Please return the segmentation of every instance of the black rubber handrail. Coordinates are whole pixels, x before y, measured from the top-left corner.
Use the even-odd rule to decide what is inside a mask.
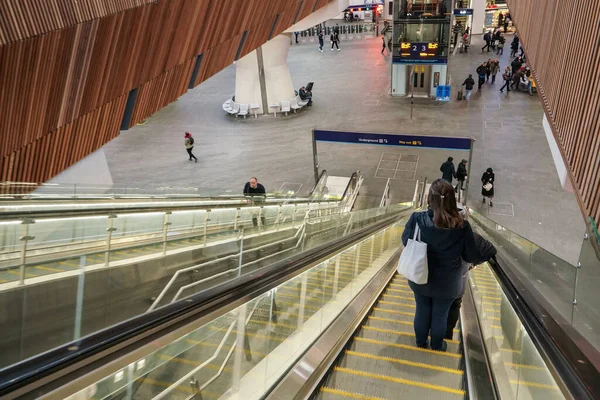
[[[586,355],[577,345],[573,336],[575,332],[569,332],[555,319],[551,315],[543,304],[538,300],[539,296],[534,293],[529,282],[510,269],[502,266],[508,264],[499,256],[489,261],[490,265],[495,273],[503,291],[527,332],[544,358],[552,365],[566,389],[573,398],[578,400],[591,399],[600,399],[600,373]]]
[[[4,369],[0,370],[0,397],[15,393],[26,398],[35,398],[71,382],[101,366],[105,365],[169,333],[222,308],[226,305],[251,295],[259,295],[278,285],[280,281],[298,275],[317,261],[327,256],[365,238],[390,225],[406,214],[408,210],[385,218],[351,234],[292,257],[260,269],[192,296],[183,301],[171,304],[106,329]],[[132,344],[119,348],[125,342]]]

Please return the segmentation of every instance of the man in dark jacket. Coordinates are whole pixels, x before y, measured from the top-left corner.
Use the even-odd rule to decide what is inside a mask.
[[[490,52],[491,43],[492,39],[492,35],[490,31],[488,29],[484,35],[484,37],[483,38],[486,44],[482,48],[482,54],[484,50],[487,46],[487,52]]]
[[[456,176],[455,168],[453,164],[453,157],[448,157],[447,161],[442,164],[440,168],[440,170],[442,173],[442,178],[451,184],[453,179],[453,178],[457,177]]]
[[[246,183],[243,190],[243,194],[248,197],[253,197],[249,202],[258,202],[262,201],[266,194],[266,191],[263,185],[258,182],[256,177],[252,177],[249,182]],[[258,219],[256,214],[253,214],[252,218],[253,224],[256,228],[258,225]],[[263,226],[267,225],[266,224],[266,220],[264,216],[261,216],[261,221]]]
[[[339,44],[340,39],[339,38],[339,33],[334,30],[334,32],[330,35],[330,39],[332,43],[331,47],[331,51],[333,51],[334,45],[337,49],[337,51],[340,51]]]
[[[487,71],[487,66],[485,62],[479,66],[476,71],[478,75],[478,89],[479,91],[485,82]]]
[[[458,166],[456,173],[456,177],[458,181],[456,188],[457,192],[460,188],[460,190],[465,190],[464,186],[464,182],[467,177],[467,160],[463,158],[461,162]]]
[[[471,94],[475,84],[475,82],[472,76],[472,74],[469,74],[469,77],[463,82],[462,86],[465,86],[465,97],[464,97],[466,101],[469,101]]]

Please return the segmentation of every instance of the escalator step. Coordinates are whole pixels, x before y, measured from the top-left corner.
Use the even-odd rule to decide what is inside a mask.
[[[416,345],[416,341],[414,332],[407,330],[394,330],[375,327],[367,325],[364,325],[358,334],[359,337],[398,344]],[[459,354],[460,350],[460,344],[458,341],[450,340],[446,340],[448,348],[447,349],[447,353]]]
[[[415,346],[413,341],[411,344],[397,343],[396,341],[390,342],[385,342],[367,338],[355,337],[350,347],[352,351],[380,356],[384,356],[409,361],[423,363],[435,366],[444,367],[452,369],[459,369],[461,362],[461,355],[445,352],[440,352],[428,349],[422,349]]]
[[[463,390],[401,378],[354,369],[339,367],[335,367],[333,372],[329,378],[326,386],[334,389],[338,389],[350,392],[363,393],[368,396],[392,399],[405,398],[410,399],[417,398],[422,400],[429,399],[453,398],[457,399],[466,395]]]
[[[337,366],[358,370],[376,374],[380,374],[432,384],[445,386],[450,388],[461,389],[463,381],[463,371],[439,366],[389,357],[381,355],[376,355],[347,351]]]
[[[320,393],[317,399],[328,400],[356,399],[365,400],[387,400],[380,397],[365,396],[361,394],[350,392],[343,390],[335,389],[324,386],[320,388]]]

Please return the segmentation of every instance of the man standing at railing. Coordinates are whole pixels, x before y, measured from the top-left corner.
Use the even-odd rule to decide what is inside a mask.
[[[256,195],[256,200],[253,198],[250,202],[259,202],[263,200],[266,195],[266,191],[263,185],[259,183],[256,177],[252,177],[249,182],[246,183],[243,190],[243,194],[246,196],[255,197]],[[254,227],[258,226],[257,216],[253,215],[252,219]],[[266,224],[266,220],[264,216],[261,216],[261,221],[263,226],[267,225]]]

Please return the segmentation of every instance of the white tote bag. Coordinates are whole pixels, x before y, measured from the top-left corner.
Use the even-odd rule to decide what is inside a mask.
[[[428,278],[427,244],[420,241],[421,238],[419,226],[415,222],[415,230],[413,238],[408,240],[407,244],[401,254],[397,269],[398,273],[405,277],[409,280],[417,284],[427,284]]]

